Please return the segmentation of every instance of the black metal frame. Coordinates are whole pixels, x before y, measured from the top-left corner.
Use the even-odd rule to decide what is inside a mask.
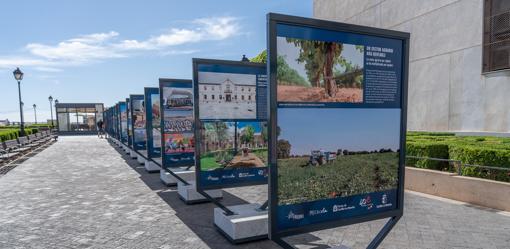
[[[198,77],[198,65],[208,64],[211,65],[243,66],[246,67],[258,67],[262,68],[267,66],[263,63],[225,60],[211,59],[193,58],[193,80],[194,102],[195,135],[195,163],[197,190],[202,191],[206,190],[219,189],[228,187],[229,188],[249,186],[263,185],[268,183],[250,183],[250,182],[234,184],[229,184],[228,186],[214,187],[207,187],[203,186],[200,182],[200,152],[200,146],[201,134],[200,130],[202,125],[202,123],[199,118],[199,109],[197,104],[199,100]],[[230,122],[227,120],[219,120],[217,121]],[[245,121],[254,121],[252,120],[242,120]]]
[[[367,248],[376,248],[382,241],[392,228],[403,215],[404,183],[405,142],[407,113],[407,90],[409,55],[409,44],[410,34],[401,32],[328,21],[271,13],[267,14],[267,31],[268,63],[267,63],[269,78],[269,131],[270,138],[269,149],[270,156],[269,185],[269,204],[270,208],[269,217],[269,238],[284,248],[294,248],[282,239],[282,237],[303,233],[375,220],[386,218],[390,218],[386,224],[369,245]],[[359,34],[395,39],[401,40],[403,45],[402,64],[401,99],[400,148],[398,178],[397,199],[397,208],[392,210],[373,214],[363,215],[345,219],[339,219],[321,223],[313,224],[306,226],[279,231],[277,227],[277,191],[278,177],[276,154],[277,138],[276,134],[277,118],[277,91],[276,76],[277,62],[276,44],[277,32],[276,28],[277,24],[283,24]]]

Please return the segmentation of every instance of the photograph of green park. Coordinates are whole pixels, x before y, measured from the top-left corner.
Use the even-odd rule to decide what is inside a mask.
[[[201,131],[200,152],[200,167],[201,171],[217,170],[248,167],[266,167],[268,159],[267,142],[268,142],[267,131],[267,127],[265,122],[234,122],[213,121],[209,122],[203,122]]]
[[[400,109],[356,109],[352,108],[338,109],[320,108],[316,109],[298,108],[279,108],[278,113],[278,127],[277,156],[278,178],[278,205],[284,205],[349,196],[366,193],[396,189],[398,181],[400,116]]]
[[[277,97],[279,102],[326,102],[349,103],[363,103],[363,76],[364,54],[364,46],[343,43],[309,40],[293,38],[277,37]]]

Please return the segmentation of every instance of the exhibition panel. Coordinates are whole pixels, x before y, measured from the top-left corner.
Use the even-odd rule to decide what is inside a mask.
[[[146,133],[146,119],[144,103],[144,95],[130,95],[131,106],[130,107],[131,112],[132,132],[133,135],[132,138],[133,149],[136,151],[142,150],[146,150],[146,142],[147,138]]]
[[[159,88],[153,87],[145,87],[145,104],[146,126],[146,134],[147,140],[146,144],[147,152],[149,158],[156,158],[161,157],[161,124],[160,105]]]

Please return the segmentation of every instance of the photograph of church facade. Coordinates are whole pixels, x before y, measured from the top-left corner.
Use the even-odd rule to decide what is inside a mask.
[[[200,119],[256,119],[256,76],[249,74],[217,73],[213,72],[199,72],[199,83],[198,87],[199,97]]]

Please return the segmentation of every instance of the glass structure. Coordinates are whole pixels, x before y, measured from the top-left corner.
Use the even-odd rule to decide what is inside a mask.
[[[55,105],[57,116],[57,124],[58,131],[64,133],[68,132],[73,133],[93,133],[97,132],[97,122],[103,119],[103,115],[104,105],[101,103],[59,103]]]

